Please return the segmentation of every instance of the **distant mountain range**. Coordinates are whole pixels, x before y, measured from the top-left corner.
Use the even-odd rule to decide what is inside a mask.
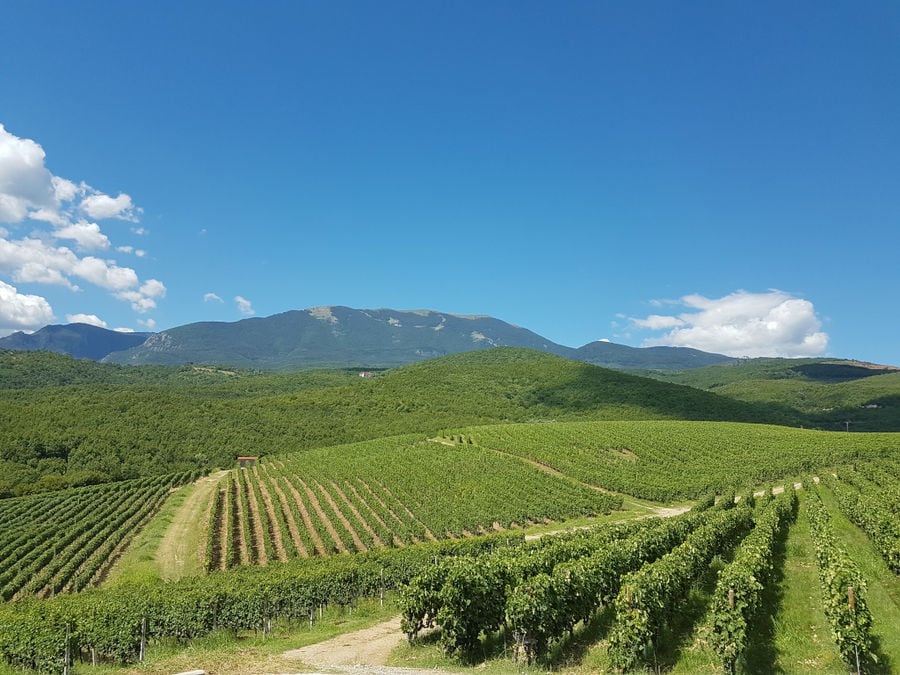
[[[16,333],[0,339],[0,348],[14,350],[45,350],[117,364],[211,364],[271,370],[287,370],[317,367],[387,368],[456,353],[502,346],[526,347],[606,367],[624,369],[681,370],[730,362],[731,358],[687,348],[664,347],[636,348],[598,340],[578,348],[563,346],[533,332],[489,316],[465,316],[426,310],[358,309],[336,306],[290,311],[264,318],[252,318],[234,322],[202,322],[189,324],[156,333],[122,333],[84,324],[49,325],[32,334]]]

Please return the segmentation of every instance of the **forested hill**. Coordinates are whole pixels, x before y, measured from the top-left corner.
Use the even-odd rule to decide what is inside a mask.
[[[428,310],[358,309],[336,306],[290,311],[267,317],[256,317],[235,322],[198,322],[155,333],[122,333],[88,325],[48,326],[32,334],[17,333],[0,339],[1,349],[24,350],[45,350],[114,363],[134,365],[157,364],[167,365],[198,364],[283,371],[330,367],[354,367],[373,368],[394,367],[450,354],[503,346],[524,347],[616,369],[682,369],[733,361],[728,357],[685,348],[666,347],[638,348],[598,340],[576,349],[556,343],[529,330],[489,316],[466,316]]]
[[[67,484],[230,465],[235,455],[281,452],[407,433],[432,434],[451,427],[503,422],[590,419],[669,419],[724,420],[800,424],[791,411],[760,404],[739,402],[708,392],[613,371],[531,350],[500,348],[435,359],[362,378],[354,371],[319,371],[279,374],[194,367],[129,368],[85,362],[54,354],[0,352],[0,494],[61,487]]]

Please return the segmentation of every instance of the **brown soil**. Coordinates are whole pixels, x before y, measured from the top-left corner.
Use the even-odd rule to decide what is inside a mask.
[[[286,561],[288,558],[282,539],[283,534],[281,530],[280,524],[276,516],[274,506],[265,481],[261,480],[261,478],[258,466],[253,466],[253,472],[257,482],[264,507],[265,508],[272,537],[272,543],[279,561]]]
[[[341,524],[350,536],[358,552],[365,552],[369,550],[344,514],[339,508],[333,497],[324,486],[316,482],[315,485],[331,508],[337,519]]]
[[[329,668],[358,665],[367,666],[383,666],[391,651],[403,643],[406,638],[400,628],[400,616],[361,630],[341,635],[323,642],[284,653],[284,657],[301,661],[306,664],[319,668]],[[412,672],[407,669],[399,669],[394,672]]]
[[[290,535],[294,543],[296,549],[301,557],[309,557],[309,553],[306,548],[302,540],[299,530],[295,521],[286,496],[277,482],[268,471],[267,466],[263,464],[263,470],[269,477],[271,485],[280,503],[280,507],[287,523]]]
[[[245,493],[250,514],[251,534],[256,555],[256,562],[261,565],[268,565],[268,557],[264,543],[265,532],[255,492],[249,485],[250,477],[244,474],[246,488]],[[241,471],[249,471],[246,469],[241,469]]]
[[[302,497],[292,482],[286,479],[286,483],[299,510],[305,526],[314,544],[317,553],[321,555],[326,555],[327,551],[324,543],[318,533],[307,510]]]
[[[376,502],[395,520],[403,526],[403,522],[389,506],[376,494],[371,489],[362,479],[356,478],[361,486],[370,496]],[[387,525],[374,510],[370,509],[375,516],[388,531],[392,531],[392,528]],[[365,503],[366,499],[360,495],[352,484],[348,484],[354,492]],[[402,545],[403,541],[396,535],[393,535],[395,543]]]
[[[316,513],[332,540],[336,549],[340,552],[344,553],[348,552],[332,522],[325,513],[313,490],[308,487],[299,477],[295,477],[297,481],[306,494],[313,509]],[[325,552],[330,554],[330,551]]]
[[[359,511],[353,503],[347,496],[343,490],[332,480],[331,485],[338,496],[345,504],[360,524],[370,536],[377,547],[384,547],[384,543],[375,531],[369,524],[367,520],[361,515]]]
[[[250,555],[248,545],[248,534],[244,530],[244,505],[240,495],[241,491],[241,484],[235,480],[228,489],[233,490],[237,494],[232,494],[232,500],[233,520],[236,525],[235,531],[232,532],[232,545],[238,547],[238,558],[241,565],[249,564],[250,560]]]
[[[436,542],[437,539],[424,523],[421,522],[409,508],[394,495],[392,491],[379,481],[375,480],[379,487],[401,506],[412,520],[422,526],[426,538]]]

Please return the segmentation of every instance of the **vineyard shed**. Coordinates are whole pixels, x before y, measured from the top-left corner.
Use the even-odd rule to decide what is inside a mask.
[[[253,467],[258,460],[258,456],[239,456],[236,458],[241,468]]]

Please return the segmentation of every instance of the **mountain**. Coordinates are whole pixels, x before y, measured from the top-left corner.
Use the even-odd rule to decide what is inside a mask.
[[[242,368],[291,369],[310,367],[348,367],[377,368],[392,367],[445,355],[500,346],[525,347],[564,356],[572,356],[574,350],[557,344],[530,331],[487,316],[465,316],[425,310],[401,311],[388,309],[364,310],[335,306],[290,311],[264,318],[251,318],[231,323],[207,322],[189,324],[155,334],[140,346],[105,358],[105,362],[125,364],[167,364],[204,363],[225,364]]]
[[[489,316],[466,316],[428,310],[358,309],[338,306],[289,311],[268,317],[229,322],[198,322],[155,333],[120,333],[88,325],[48,326],[33,334],[19,333],[0,339],[0,348],[15,350],[46,350],[112,363],[134,365],[174,365],[195,363],[274,370],[334,367],[380,368],[393,367],[446,355],[501,346],[524,347],[618,370],[678,371],[732,363],[734,359],[689,348],[663,347],[638,348],[601,341],[593,342],[576,349],[556,343],[529,330]]]
[[[574,359],[609,368],[620,369],[665,370],[683,370],[734,362],[733,358],[718,354],[709,353],[690,348],[661,346],[655,347],[637,348],[604,341],[595,341],[574,350]]]
[[[143,343],[153,333],[120,332],[82,323],[74,323],[65,325],[48,325],[31,334],[17,332],[0,339],[0,349],[19,351],[47,351],[70,355],[79,358],[99,360],[114,352],[133,348]]]

